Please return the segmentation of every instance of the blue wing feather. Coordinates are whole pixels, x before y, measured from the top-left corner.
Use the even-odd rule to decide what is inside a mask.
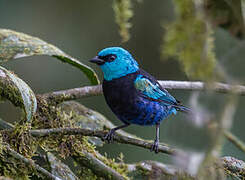
[[[142,75],[138,75],[134,83],[135,83],[135,88],[141,92],[144,96],[155,100],[162,101],[163,103],[170,104],[175,104],[177,103],[176,99],[167,92],[167,91],[160,87],[159,83],[156,81],[157,82],[152,82],[151,80],[147,78]]]
[[[138,75],[134,83],[135,87],[141,94],[143,96],[146,98],[162,103],[163,105],[175,107],[172,110],[173,113],[176,114],[176,111],[179,111],[187,113],[191,113],[191,110],[188,108],[180,104],[173,96],[169,94],[167,90],[163,89],[157,81],[158,80],[156,80],[152,78],[147,78],[147,77],[142,75]]]

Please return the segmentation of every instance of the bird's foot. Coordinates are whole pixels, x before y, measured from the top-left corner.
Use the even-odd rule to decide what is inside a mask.
[[[112,143],[113,142],[113,138],[115,134],[115,130],[113,129],[111,129],[103,138],[103,140],[109,142],[107,143]]]
[[[158,153],[159,151],[159,140],[155,140],[151,147],[151,151],[155,151],[155,153]]]

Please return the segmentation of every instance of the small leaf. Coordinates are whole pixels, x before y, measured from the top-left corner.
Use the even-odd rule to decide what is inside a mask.
[[[80,69],[82,72],[86,74],[90,81],[93,85],[99,84],[99,81],[97,76],[95,72],[89,67],[70,56],[65,53],[58,48],[38,38],[34,37],[21,33],[6,29],[0,29],[0,63],[11,59],[15,59],[23,57],[38,55],[46,55],[55,57],[63,62],[69,63],[70,64]]]
[[[37,104],[36,98],[33,92],[30,88],[26,83],[11,72],[0,66],[0,98],[5,98],[9,100],[15,105],[20,107],[23,108],[26,114],[27,121],[30,122],[32,118],[34,113],[36,112]]]

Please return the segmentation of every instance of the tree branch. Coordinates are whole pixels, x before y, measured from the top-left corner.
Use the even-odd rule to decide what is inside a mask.
[[[40,137],[52,135],[74,135],[95,136],[101,138],[107,133],[104,131],[95,131],[87,129],[75,128],[59,128],[55,129],[48,129],[32,130],[28,131],[35,137]],[[128,169],[129,173],[137,171],[137,168],[141,168],[150,173],[150,176],[160,172],[164,173],[165,175],[176,176],[180,175],[180,170],[173,166],[169,166],[158,162],[148,161],[142,161],[144,162],[133,164],[129,164]],[[89,158],[84,161],[84,159],[81,161],[85,162],[89,161],[91,163],[86,165],[96,171],[95,173],[107,178],[109,172],[110,176],[116,179],[122,179],[123,177],[112,169],[106,165],[100,160],[89,153],[85,153],[85,158]],[[236,177],[241,177],[241,178],[245,177],[243,173],[241,173],[245,171],[244,166],[245,168],[245,164],[244,162],[233,157],[225,157],[221,158],[222,165],[226,168],[225,172],[229,175]],[[128,137],[120,134],[116,134],[114,140],[120,143],[130,144],[149,149],[151,144],[150,142],[139,139]],[[9,148],[10,154],[22,161],[28,164],[33,163],[33,161],[26,158]],[[166,145],[160,147],[160,152],[172,155],[180,151],[171,148]],[[35,168],[39,171],[45,175],[45,173],[51,177],[54,176],[41,167],[35,164]],[[95,164],[97,168],[93,169]],[[181,173],[185,173],[184,171]]]
[[[88,152],[83,152],[84,154],[84,156],[74,156],[73,154],[72,158],[86,167],[90,169],[97,175],[100,177],[104,177],[106,179],[120,180],[124,180],[126,178],[119,173],[110,167],[108,166],[103,162],[99,159],[97,158],[92,154]]]
[[[184,179],[190,179],[188,180],[194,179],[203,179],[190,174],[183,169],[181,169],[175,166],[161,163],[160,162],[152,161],[146,160],[148,161],[137,162],[139,163],[133,164],[128,164],[128,169],[129,173],[132,172],[136,172],[140,169],[144,170],[148,177],[148,179],[183,179],[183,177],[185,177]],[[211,166],[210,167],[206,167],[206,169],[210,174],[211,168],[215,169],[220,168],[224,169],[227,177],[231,177],[231,179],[244,179],[245,177],[245,173],[244,175],[245,169],[245,162],[229,156],[225,156],[220,159],[222,166],[217,165],[220,163],[215,163]],[[209,176],[209,179],[211,179],[211,176]],[[216,178],[217,180],[217,175]],[[220,178],[219,176],[218,179]]]
[[[182,169],[178,168],[175,166],[167,164],[164,164],[160,162],[149,160],[145,160],[143,161],[132,164],[128,164],[128,172],[130,176],[130,172],[131,173],[135,174],[141,171],[142,172],[143,171],[146,177],[144,178],[147,179],[181,179],[184,177],[189,180],[195,179],[195,177],[189,174]]]
[[[35,162],[31,160],[26,158],[20,154],[10,148],[11,147],[6,146],[7,153],[14,157],[15,158],[23,162],[28,165],[29,165],[42,174],[46,177],[50,179],[60,180],[61,179],[57,177],[52,174],[45,169],[38,165],[34,163]]]
[[[203,82],[195,81],[196,82],[186,81],[161,81],[160,79],[159,84],[160,82],[161,86],[167,89],[192,90],[190,91],[203,91],[209,88],[210,89],[214,90],[216,92],[222,93],[226,93],[233,92],[234,89],[236,89],[236,93],[241,95],[245,95],[245,86],[239,85],[231,85],[217,82],[212,84],[208,84]],[[81,98],[99,95],[103,94],[102,93],[102,89],[101,85],[96,85],[98,86],[86,86],[84,87],[65,90],[48,93],[40,95],[39,96],[47,100],[53,104],[57,104],[64,101],[79,99]]]
[[[51,104],[57,104],[66,101],[86,97],[98,95],[102,94],[102,90],[101,85],[96,86],[90,86],[60,91],[39,95],[39,97],[47,100]],[[107,132],[103,131],[95,131],[87,129],[73,128],[59,128],[55,129],[50,129],[30,130],[30,133],[34,136],[38,137],[42,136],[55,135],[77,135],[90,136],[94,136],[98,137],[102,139]],[[194,90],[205,90],[211,88],[207,84],[200,82],[196,82],[174,81],[159,81],[162,86],[167,89],[171,89]],[[114,138],[116,142],[125,144],[129,144],[144,148],[149,149],[151,148],[152,142],[143,140],[142,139],[125,136],[121,134],[116,134]],[[230,92],[234,92],[234,88],[239,95],[245,95],[245,86],[234,86],[226,84],[220,83],[214,83],[211,89],[217,92],[226,93]],[[167,145],[160,145],[159,150],[160,152],[172,155],[176,154],[180,151],[172,148]]]
[[[57,128],[55,129],[46,129],[32,130],[28,131],[34,136],[37,137],[41,137],[53,135],[74,135],[93,136],[98,137],[102,139],[107,132],[105,131],[94,131],[89,129],[75,128]],[[221,161],[223,165],[226,169],[226,173],[230,174],[234,174],[231,176],[234,176],[245,177],[243,173],[241,173],[245,171],[245,164],[244,162],[233,157],[222,157]],[[116,142],[125,144],[129,144],[141,147],[148,149],[150,149],[152,144],[151,142],[143,140],[125,136],[119,134],[115,134],[114,139]],[[178,172],[179,174],[180,170],[175,168],[177,167],[171,166],[171,169],[166,166],[162,165],[162,163],[156,162],[160,168],[161,170],[165,172],[165,174],[174,176]],[[170,147],[166,145],[160,145],[159,148],[159,152],[164,153],[171,155],[174,155],[181,151]],[[137,166],[142,166],[142,164],[133,164],[135,165],[130,165],[128,166],[129,170],[129,172],[134,171],[135,171]],[[98,165],[100,169],[104,169],[104,165],[101,166],[100,162],[97,163],[97,159],[91,156],[93,163],[94,165],[94,163]],[[153,163],[151,168],[149,171],[149,165],[147,166],[148,162],[147,164],[146,162],[147,170],[147,171],[151,172],[153,172],[157,169],[153,169]],[[119,178],[121,176],[118,176],[112,172],[115,177],[115,178]],[[157,167],[155,163],[154,165],[155,168]]]
[[[28,131],[30,132],[32,136],[39,137],[47,136],[52,135],[73,135],[92,136],[98,137],[102,139],[103,139],[107,132],[98,130],[96,131],[88,129],[80,128],[55,128],[53,129],[46,129],[32,130]],[[136,145],[134,146],[142,147],[147,149],[151,149],[152,142],[134,138],[125,136],[120,134],[118,134],[116,133],[113,139],[118,143]],[[166,145],[160,145],[159,148],[159,152],[160,152],[173,155],[174,154],[178,151]]]
[[[224,136],[232,143],[239,149],[244,152],[245,152],[245,145],[240,139],[230,132],[228,131],[224,131]]]
[[[101,85],[98,85],[94,86],[86,86],[84,87],[71,89],[58,91],[44,94],[37,96],[48,101],[49,103],[54,104],[58,104],[64,101],[66,101],[78,99],[86,97],[94,96],[103,94],[102,93],[102,89]]]
[[[14,125],[12,125],[12,124],[5,121],[0,118],[0,130],[6,129],[10,129],[14,127]]]

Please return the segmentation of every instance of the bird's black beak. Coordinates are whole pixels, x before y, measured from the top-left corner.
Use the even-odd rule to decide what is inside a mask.
[[[96,56],[90,60],[90,62],[95,63],[98,65],[102,65],[106,62],[102,59],[101,59],[97,56]]]

